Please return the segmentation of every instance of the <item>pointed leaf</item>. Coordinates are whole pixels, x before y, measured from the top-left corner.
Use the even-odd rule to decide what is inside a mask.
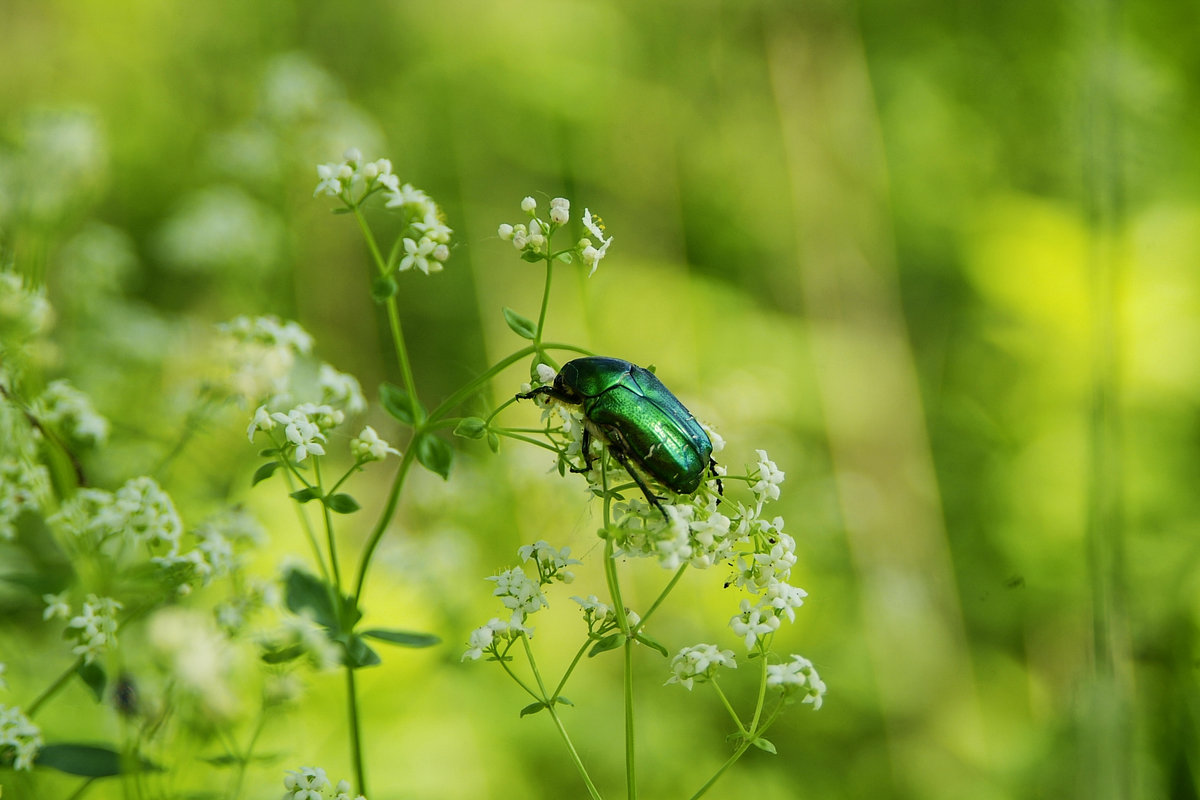
[[[523,717],[537,713],[541,711],[547,707],[545,702],[540,701],[533,703],[521,709],[520,713],[520,717]]]
[[[759,749],[772,754],[777,754],[776,747],[768,740],[761,737],[752,741],[751,744]]]
[[[531,320],[519,314],[510,308],[506,307],[503,310],[503,314],[506,321],[511,330],[523,338],[533,340],[536,336],[536,324]]]
[[[76,673],[89,689],[97,702],[103,700],[107,683],[107,677],[105,671],[101,665],[95,662],[81,662],[77,668]]]
[[[380,385],[380,395],[381,403],[386,411],[395,418],[403,423],[412,426],[424,418],[424,411],[405,390],[390,383],[385,382]]]
[[[556,703],[564,705],[573,707],[574,703],[567,698],[561,695],[555,698]]]
[[[536,263],[545,260],[545,257],[541,254],[531,250],[524,250],[520,256],[522,260],[531,263]]]
[[[343,215],[353,213],[353,209],[343,206],[342,207],[338,207],[331,210],[331,213],[335,215]]]
[[[487,424],[483,419],[476,417],[467,417],[460,421],[453,431],[455,435],[463,438],[476,439],[484,438],[483,437],[487,431]]]
[[[281,649],[265,651],[261,656],[261,660],[265,663],[270,664],[279,664],[294,660],[305,653],[304,645],[296,644]]]
[[[338,629],[337,616],[333,607],[330,587],[316,576],[294,567],[287,572],[284,579],[285,587],[285,603],[288,609],[296,614],[309,616],[322,626],[334,630]]]
[[[626,640],[626,636],[620,632],[611,634],[600,639],[591,649],[588,654],[589,657],[593,657],[601,653],[615,649],[622,646]]]
[[[669,652],[663,645],[642,632],[640,632],[636,635],[635,640],[644,645],[645,645],[658,652],[664,657],[669,657]]]
[[[110,747],[102,746],[64,743],[47,745],[42,748],[35,760],[36,765],[40,767],[49,767],[68,774],[94,778],[115,776],[127,771],[148,770],[158,770],[156,766],[143,759],[137,764],[131,764],[132,770],[127,770],[120,752]]]
[[[381,658],[364,640],[360,635],[354,634],[350,639],[345,649],[345,663],[355,669],[377,665],[381,663]]]
[[[432,634],[397,630],[381,629],[370,629],[362,632],[363,636],[382,641],[398,646],[414,648],[423,648],[441,643],[440,637]]]
[[[487,440],[489,448],[491,449],[493,453],[498,453],[500,445],[500,441],[498,435],[493,432],[489,431],[487,435]]]
[[[254,486],[272,476],[276,470],[281,464],[277,461],[271,461],[260,466],[254,474],[251,485]]]
[[[447,443],[431,434],[427,434],[420,437],[416,444],[418,461],[429,470],[447,480],[453,457],[452,450]]]
[[[307,487],[289,494],[291,498],[302,504],[321,497],[319,493],[314,487]]]
[[[351,495],[343,493],[338,493],[325,498],[324,502],[330,510],[340,514],[347,514],[352,513],[360,509],[360,505]]]
[[[567,264],[573,263],[574,259],[573,255],[571,251],[565,251],[559,254],[556,258],[557,260]]]

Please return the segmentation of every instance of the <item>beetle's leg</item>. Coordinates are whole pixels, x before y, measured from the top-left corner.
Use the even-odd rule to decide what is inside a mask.
[[[723,484],[717,472],[717,462],[710,456],[709,469],[711,474],[716,480],[718,491],[717,505],[720,505],[720,503],[723,498]]]
[[[668,523],[670,519],[660,502],[661,498],[654,494],[635,468],[631,465],[626,448],[620,437],[619,431],[613,429],[608,432],[608,451],[622,466],[643,493],[649,503],[660,511]]]
[[[581,447],[584,463],[583,468],[573,467],[569,468],[570,472],[577,474],[581,474],[590,472],[592,468],[591,439],[591,429],[585,424],[583,428],[583,434],[581,443]]]
[[[577,404],[577,401],[570,398],[557,391],[552,384],[549,384],[532,389],[528,392],[519,393],[515,395],[515,399],[531,399],[540,395],[545,395],[550,397],[555,400],[570,404]]]

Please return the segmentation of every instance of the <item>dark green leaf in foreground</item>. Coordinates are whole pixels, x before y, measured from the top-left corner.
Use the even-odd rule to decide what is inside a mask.
[[[441,642],[440,637],[432,634],[406,631],[383,629],[370,629],[362,632],[363,636],[382,641],[398,646],[414,648],[422,648],[432,646]]]

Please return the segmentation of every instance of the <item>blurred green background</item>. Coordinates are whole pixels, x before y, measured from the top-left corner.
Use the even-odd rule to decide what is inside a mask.
[[[397,377],[368,287],[368,259],[356,228],[312,196],[316,166],[355,145],[440,201],[459,244],[441,276],[403,276],[401,299],[418,382],[428,398],[443,396],[520,344],[503,325],[502,305],[535,316],[542,276],[495,236],[496,224],[520,220],[519,198],[564,195],[602,215],[615,241],[595,277],[561,269],[550,312],[551,337],[648,365],[729,441],[726,462],[750,461],[764,447],[788,474],[779,508],[798,544],[797,582],[810,598],[776,648],[809,656],[831,689],[820,713],[797,708],[770,735],[781,755],[751,752],[711,795],[738,798],[1192,798],[1200,792],[1197,505],[1200,272],[1200,6],[1192,2],[836,2],[820,0],[364,3],[6,0],[0,6],[0,178],[5,249],[20,271],[44,277],[59,316],[51,375],[69,374],[114,422],[114,444],[92,468],[107,487],[145,469],[179,432],[213,322],[266,312],[296,319],[315,335],[319,355],[372,387]],[[367,597],[369,618],[439,632],[447,644],[427,652],[387,651],[383,666],[362,673],[372,799],[584,796],[546,718],[517,719],[523,699],[493,666],[457,663],[468,631],[494,614],[483,577],[511,562],[517,545],[542,537],[596,558],[595,525],[574,485],[550,478],[545,457],[510,445],[498,456],[463,440],[449,483],[423,473],[412,485]],[[723,711],[709,695],[656,688],[667,672],[648,656],[640,666],[644,797],[684,797],[725,759]],[[272,531],[261,572],[303,546],[284,501],[247,487],[256,462],[236,411],[198,435],[166,484],[189,519],[225,499],[248,501]],[[312,763],[349,778],[340,673],[314,676],[309,701],[263,734],[271,760],[250,770],[246,797],[277,794],[283,769]],[[621,796],[620,692],[613,663],[590,664],[567,717],[607,796]],[[735,609],[716,576],[691,575],[696,608],[677,603],[659,624],[683,638],[737,646],[724,624]],[[548,659],[567,659],[577,644],[568,594],[596,591],[595,573],[585,572],[537,630]],[[110,737],[112,722],[79,723],[65,699],[41,720],[48,737]],[[37,665],[22,661],[10,623],[0,653],[11,665],[9,702],[36,692]],[[375,469],[359,499],[379,503],[387,476]],[[640,597],[652,597],[663,576],[647,571]],[[519,368],[494,393],[501,398],[523,380]],[[88,797],[121,796],[115,783],[91,788]]]

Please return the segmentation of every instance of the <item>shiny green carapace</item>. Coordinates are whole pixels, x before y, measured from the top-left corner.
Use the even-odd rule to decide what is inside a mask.
[[[691,413],[652,372],[622,359],[606,357],[584,357],[565,363],[553,383],[518,396],[522,399],[544,394],[560,402],[580,406],[586,422],[584,448],[586,466],[590,467],[589,438],[597,435],[634,479],[653,505],[662,508],[637,471],[642,471],[673,492],[688,495],[696,491],[706,470],[715,465],[711,458],[712,446],[710,439]]]

